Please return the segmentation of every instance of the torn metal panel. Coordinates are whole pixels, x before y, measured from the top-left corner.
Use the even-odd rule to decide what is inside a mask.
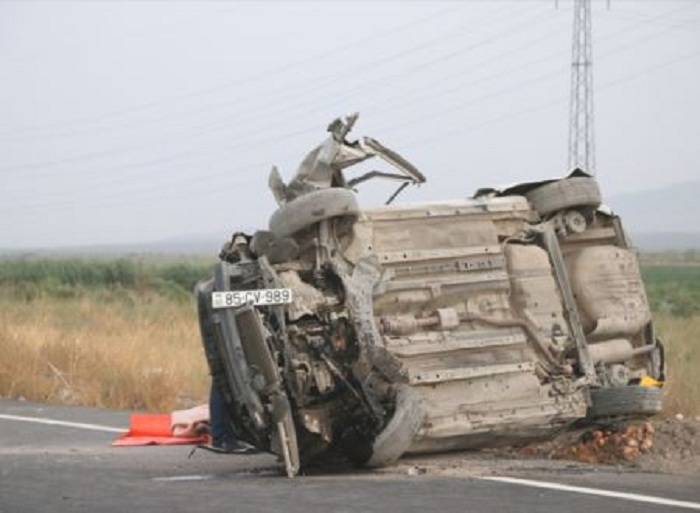
[[[376,176],[394,179],[407,183],[419,184],[425,182],[425,178],[416,167],[396,152],[386,147],[374,139],[366,137],[355,141],[348,141],[346,138],[357,119],[356,113],[343,121],[339,118],[329,125],[328,130],[331,134],[325,141],[308,153],[298,168],[294,177],[286,186],[276,167],[272,169],[269,180],[269,185],[279,205],[288,202],[302,195],[316,190],[354,185]],[[347,181],[341,171],[375,156],[379,157],[395,169],[396,173],[383,173],[374,171],[362,178]]]

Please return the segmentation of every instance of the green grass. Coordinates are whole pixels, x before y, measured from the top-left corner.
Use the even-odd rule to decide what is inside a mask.
[[[656,312],[665,313],[678,317],[686,318],[700,313],[700,266],[670,265],[652,265],[641,268],[652,310]]]
[[[0,396],[22,396],[36,400],[126,408],[168,409],[206,400],[208,377],[200,342],[192,291],[194,283],[210,274],[214,258],[96,258],[44,258],[0,259],[0,356]],[[675,259],[662,260],[655,257],[642,270],[659,335],[666,345],[669,370],[666,407],[668,413],[700,414],[700,266]]]
[[[9,295],[17,299],[28,301],[42,297],[67,298],[77,297],[97,291],[110,291],[118,293],[127,291],[146,292],[154,292],[175,300],[183,300],[190,297],[195,283],[210,274],[213,260],[201,259],[191,259],[179,261],[136,258],[94,259],[69,258],[65,259],[50,258],[32,259],[8,259],[0,260],[0,289],[4,295]]]
[[[39,297],[76,297],[88,291],[120,291],[153,292],[175,299],[183,299],[191,295],[194,284],[210,274],[214,259],[194,258],[177,260],[149,258],[85,259],[78,258],[0,259],[0,289],[15,295],[19,299],[30,300]],[[700,266],[671,264],[667,265],[645,265],[642,270],[651,306],[654,311],[681,317],[686,317],[700,313]]]

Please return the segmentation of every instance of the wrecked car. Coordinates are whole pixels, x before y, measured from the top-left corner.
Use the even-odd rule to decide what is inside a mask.
[[[359,465],[388,466],[406,453],[434,452],[518,443],[548,436],[579,421],[652,415],[661,410],[664,348],[656,337],[638,263],[618,216],[602,206],[596,179],[578,170],[561,179],[521,184],[502,189],[480,189],[472,198],[419,204],[393,204],[403,189],[427,180],[409,161],[372,138],[349,139],[356,115],[331,123],[328,138],[307,155],[288,184],[274,167],[268,182],[279,207],[270,216],[268,229],[249,234],[237,233],[223,249],[212,278],[197,285],[199,317],[203,343],[213,379],[232,414],[229,420],[238,437],[261,450],[277,454],[291,477],[311,462],[339,452]],[[356,188],[368,180],[395,180],[396,190],[383,207],[360,209]],[[375,156],[390,168],[352,176],[348,168]]]

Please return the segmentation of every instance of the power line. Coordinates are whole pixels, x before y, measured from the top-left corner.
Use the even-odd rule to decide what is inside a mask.
[[[480,96],[472,98],[464,102],[454,103],[447,108],[440,110],[434,110],[429,113],[416,118],[412,120],[401,121],[400,126],[396,126],[396,124],[380,126],[379,130],[392,130],[392,133],[410,128],[413,125],[422,123],[427,120],[440,118],[487,99],[495,98],[507,93],[520,90],[523,86],[533,84],[559,75],[565,68],[559,68],[557,69],[511,85],[500,90],[492,91]],[[601,54],[601,58],[606,58],[635,47],[636,40],[631,43],[624,44]],[[641,42],[646,43],[668,32],[670,28],[665,28],[649,35],[644,35]],[[639,23],[627,28],[635,28]],[[621,34],[624,30],[615,32]]]
[[[4,170],[12,168],[19,170],[39,169],[46,166],[71,164],[85,160],[89,160],[102,158],[114,155],[119,155],[125,152],[138,150],[149,149],[152,143],[148,143],[134,146],[126,146],[103,151],[90,153],[57,160],[37,163],[33,163],[16,166],[7,166]],[[504,33],[500,33],[480,41],[473,45],[462,48],[462,51],[468,51],[489,42],[495,40]],[[277,114],[281,114],[289,110],[293,111],[305,105],[292,104],[284,106]],[[318,103],[316,98],[311,98],[307,112],[310,109],[315,112],[326,110],[323,106],[313,109],[312,106]],[[529,23],[522,23],[517,25],[509,27],[504,34],[512,33],[516,28],[522,28]],[[433,59],[435,62],[447,59],[459,54],[459,52],[450,52],[450,53],[437,59]],[[202,152],[192,151],[187,152],[178,152],[176,155],[183,157],[191,156]],[[416,71],[431,63],[424,63],[407,70],[410,72]],[[309,133],[317,128],[315,124],[314,126],[295,133]],[[351,97],[353,92],[363,89],[372,83],[355,88],[350,95],[345,95]],[[400,76],[395,74],[389,77],[383,77],[380,81],[388,80]],[[662,15],[664,16],[685,8],[685,7],[678,9],[674,9]],[[207,131],[194,133],[191,137],[199,137]],[[259,109],[252,113],[258,119],[260,114]],[[228,149],[236,149],[242,146],[238,144]],[[257,134],[251,134],[249,130],[246,137]],[[269,129],[265,126],[264,130],[266,134]],[[642,23],[636,23],[633,27]],[[255,145],[260,144],[256,140]],[[404,51],[399,54],[403,55]],[[228,129],[227,125],[224,129]]]
[[[306,58],[297,60],[237,79],[217,85],[173,96],[166,100],[146,102],[129,107],[105,112],[100,114],[67,120],[61,122],[24,127],[26,130],[30,130],[90,122],[98,122],[116,117],[120,117],[135,112],[142,112],[171,102],[209,94],[243,84],[257,81],[287,70],[328,57],[336,56],[340,53],[375,40],[382,39],[430,20],[458,11],[456,7],[442,9],[427,16],[423,16],[407,23],[398,25],[373,35],[350,41]]]
[[[395,73],[372,80],[362,82],[359,86],[355,87],[336,97],[336,104],[355,96],[360,92],[374,87],[378,85],[391,85],[411,74],[421,71],[452,59],[462,57],[466,54],[496,42],[501,42],[506,38],[519,34],[524,30],[532,29],[534,21],[541,17],[541,13],[519,23],[512,25],[497,33],[439,56],[433,56],[427,61],[402,69],[399,73]],[[474,74],[474,68],[484,65],[488,65],[508,55],[521,51],[522,46],[499,54],[495,56],[490,56],[472,64],[468,72]],[[524,44],[529,45],[551,38],[551,33],[548,33],[544,36],[540,36]],[[308,106],[315,112],[326,110],[325,106],[313,108],[318,102],[312,98]],[[451,77],[440,76],[440,82]]]
[[[564,103],[568,99],[568,95],[561,95],[553,101],[549,101],[514,112],[507,113],[476,124],[466,125],[453,130],[436,134],[432,137],[409,140],[405,142],[406,147],[417,143],[423,146],[431,145],[451,137],[478,130],[487,126],[535,112],[549,109]],[[669,61],[661,62],[599,85],[598,91],[605,91],[619,85],[636,79],[655,70],[666,68],[688,60],[700,57],[700,51],[683,55]],[[186,198],[199,196],[197,191],[185,190],[170,198]],[[36,208],[46,208],[53,204],[34,204],[21,207],[23,212]],[[112,199],[119,200],[115,205],[122,206],[129,203],[123,201],[123,196],[116,196]],[[157,199],[159,195],[152,196],[150,195],[141,199]],[[250,183],[250,178],[242,182],[235,182],[239,185]],[[66,202],[61,206],[74,207],[72,203]],[[212,185],[220,190],[220,182]],[[104,202],[100,199],[97,205],[104,206]],[[230,191],[223,191],[222,194],[230,194]],[[136,199],[132,197],[128,199]]]
[[[487,64],[496,60],[490,58],[452,74],[442,76],[434,82],[440,85],[455,84],[445,89],[435,91],[432,87],[425,90],[423,94],[406,98],[402,97],[388,102],[383,101],[375,103],[380,107],[372,113],[391,111],[391,105],[400,104],[404,105],[413,103],[422,104],[437,97],[443,97],[449,94],[463,91],[467,87],[498,78],[503,75],[511,76],[517,70],[530,68],[534,65],[560,59],[561,53],[559,49],[537,58],[522,62],[520,65],[460,83],[453,83],[451,79],[467,74],[473,74],[472,66],[477,67],[483,63]],[[638,21],[623,28],[597,38],[599,42],[617,38],[622,34],[638,28],[644,22]],[[515,51],[524,50],[546,38],[538,38],[521,44]],[[665,29],[645,36],[641,42],[647,42],[669,31]],[[665,16],[689,8],[697,7],[697,4],[674,9],[659,16]],[[604,54],[605,57],[630,48],[629,44],[617,48],[608,54]],[[478,101],[484,98],[479,96]]]
[[[330,84],[338,83],[345,77],[359,75],[362,70],[385,65],[411,55],[415,52],[443,44],[446,40],[464,37],[466,26],[462,26],[457,29],[419,43],[409,48],[405,48],[398,52],[378,59],[371,60],[359,66],[349,68],[339,73],[335,72],[302,80],[294,86],[286,83],[274,93],[276,102],[285,105],[291,105],[288,100],[293,100],[297,97],[308,98],[313,102],[317,100],[310,94],[317,91],[321,91]],[[266,112],[271,107],[276,107],[275,103],[267,106],[239,110],[216,121],[196,128],[203,129],[196,134],[204,133],[217,126],[228,128],[231,120],[239,121],[242,115],[258,118],[261,112]],[[204,107],[219,109],[228,105],[246,102],[249,98],[238,97]],[[167,114],[145,122],[136,120],[120,126],[129,126],[137,123],[141,126],[161,121],[168,118],[172,114]],[[482,21],[480,29],[494,21],[499,22],[503,20],[503,16],[501,12],[496,15]],[[95,128],[91,127],[73,132],[74,136],[94,132]],[[517,13],[530,11],[531,7],[527,6]],[[199,104],[196,108],[199,113],[204,108]]]
[[[495,117],[480,123],[459,128],[438,134],[432,137],[410,140],[405,144],[409,145],[419,143],[424,146],[430,145],[450,137],[477,130],[486,126],[494,124],[527,114],[552,108],[563,103],[568,99],[568,95],[562,95],[554,100],[514,112],[510,112],[500,116]],[[683,55],[675,59],[644,68],[632,73],[604,83],[597,87],[597,91],[605,91],[638,78],[656,70],[666,68],[684,61],[700,57],[700,51]]]
[[[135,145],[129,145],[113,148],[106,150],[87,153],[64,158],[47,161],[5,166],[0,167],[0,171],[15,171],[36,169],[51,166],[71,164],[85,160],[93,160],[116,155],[120,155],[128,151],[140,150],[150,148],[152,143]],[[338,80],[343,76],[356,73],[360,69],[383,64],[397,58],[403,57],[418,48],[422,48],[435,45],[436,43],[444,42],[444,35],[416,45],[409,50],[402,50],[401,52],[376,60],[364,64],[358,68],[353,68],[345,71],[339,75],[328,75],[327,78],[331,78],[331,81]],[[305,87],[303,91],[304,96],[307,96],[311,93],[320,88],[317,87]],[[264,109],[257,109],[250,113],[256,117],[266,110]],[[283,105],[282,111],[277,110],[277,114],[283,113],[288,110],[289,105]],[[451,37],[459,35],[463,35],[463,31],[453,33]],[[505,32],[511,31],[515,27],[509,27]],[[492,36],[487,40],[491,41],[495,38]],[[310,127],[307,132],[314,129]],[[476,45],[481,44],[478,41]]]
[[[405,48],[400,51],[389,55],[374,59],[355,67],[346,69],[339,73],[333,72],[310,77],[305,77],[296,84],[292,85],[287,81],[280,87],[272,92],[278,100],[282,100],[300,95],[306,94],[309,88],[309,83],[322,86],[332,83],[346,76],[351,76],[363,70],[382,65],[400,59],[420,50],[440,45],[446,40],[463,36],[466,26],[461,26],[455,30],[441,34],[441,35],[419,43],[409,48]],[[225,86],[221,86],[203,91],[181,95],[186,97],[199,96],[210,92],[214,89],[218,90],[232,85],[248,83],[271,74],[280,72],[293,67],[290,63],[281,67],[232,82]],[[237,104],[250,99],[242,97],[238,97],[205,106],[197,105],[192,108],[197,112],[208,109],[218,110],[228,105]],[[333,56],[337,57],[338,53],[346,48],[342,47],[334,51],[322,52],[321,57]],[[384,33],[375,37],[371,37],[355,43],[362,43],[378,38],[383,38],[388,34]],[[157,121],[168,118],[170,114],[156,118]],[[414,20],[407,27],[414,25],[423,20]],[[492,20],[502,20],[501,13]],[[316,59],[308,58],[301,62],[310,62]],[[446,9],[440,13],[451,12],[455,9]],[[164,102],[150,102],[155,106]],[[139,121],[134,121],[125,125],[141,123]],[[179,96],[174,99],[181,99]]]
[[[284,140],[305,133],[318,130],[318,126],[314,126],[307,130],[294,131],[277,137],[271,140],[267,139],[256,141],[252,143],[239,143],[238,148],[242,147],[259,145],[272,141],[272,142]],[[470,104],[483,100],[487,97],[496,96],[507,93],[515,88],[508,88],[508,89],[490,93],[487,95],[476,98],[469,102],[450,108],[448,112],[452,112],[456,108],[458,109]],[[161,164],[170,161],[174,160],[172,156],[164,159],[156,159],[142,163],[138,163],[137,165],[145,164],[143,167]],[[527,84],[537,82],[543,79],[558,73],[558,71],[538,77],[516,85],[517,89]],[[197,152],[183,152],[176,157],[191,156],[191,154]],[[115,166],[111,169],[118,170],[122,170],[125,166]],[[187,178],[184,183],[189,183],[191,179]],[[426,120],[423,116],[419,121]],[[116,182],[112,178],[111,183]],[[193,179],[197,179],[202,177],[196,177]],[[625,46],[621,49],[624,50]]]
[[[610,11],[614,16],[629,20],[633,20],[667,27],[680,29],[691,33],[696,34],[700,25],[700,20],[665,20],[658,16],[652,17],[645,16],[633,11],[629,11],[616,9],[611,11]]]
[[[529,84],[539,82],[545,79],[559,74],[559,71],[554,71],[517,84],[504,90],[495,91],[475,98],[467,102],[466,101],[443,112],[434,117],[439,117],[444,114],[450,113],[455,109],[461,109],[477,102],[480,102],[486,99],[503,95]],[[155,159],[134,165],[128,166],[133,168],[137,167],[149,167],[166,163],[175,159],[171,157],[167,157],[164,159]],[[274,142],[278,142],[303,133],[318,131],[318,126],[314,126],[309,129],[298,131],[294,131],[277,137]],[[193,178],[186,178],[180,183],[184,184],[191,183],[192,180],[214,178],[222,175],[219,173],[210,173],[204,176],[200,175]],[[617,48],[614,51],[604,54],[604,58],[627,49],[632,45],[628,44]],[[241,147],[245,146],[250,147],[266,143],[269,139],[263,139],[253,143],[239,144]],[[107,184],[103,183],[100,185],[104,186],[118,182],[125,177],[123,172],[120,176],[112,178]],[[196,157],[197,152],[184,152],[175,156],[180,159],[189,156]],[[668,31],[667,29],[658,32],[652,37],[646,35],[644,43]],[[116,165],[107,170],[110,171],[124,171],[125,166]],[[409,120],[408,122],[402,124],[400,128],[404,128],[413,122]],[[263,165],[269,165],[269,163],[261,163],[257,165],[261,168]],[[417,120],[419,121],[425,121],[425,116]],[[137,192],[141,192],[142,188],[137,188]],[[129,191],[122,191],[128,195]],[[631,26],[625,29],[635,28]],[[617,31],[618,34],[623,31]],[[390,134],[393,131],[388,130]]]

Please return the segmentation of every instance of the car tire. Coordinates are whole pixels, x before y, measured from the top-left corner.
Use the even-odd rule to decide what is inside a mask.
[[[425,413],[417,393],[407,385],[402,385],[398,390],[396,396],[396,402],[394,414],[383,430],[377,435],[372,445],[372,454],[365,464],[369,467],[380,467],[393,464],[409,449],[425,419]]]
[[[269,223],[270,232],[276,237],[281,238],[288,237],[300,231],[324,220],[342,216],[358,217],[360,209],[355,193],[350,190],[339,187],[315,191],[302,195],[283,205],[272,214]]]
[[[596,208],[601,205],[602,200],[600,189],[596,180],[591,177],[576,176],[559,180],[538,187],[525,193],[526,197],[532,206],[540,215],[545,216],[561,210],[586,207]]]
[[[591,403],[587,416],[592,419],[616,417],[647,417],[660,413],[662,409],[663,390],[660,388],[635,386],[602,388],[591,390]]]

